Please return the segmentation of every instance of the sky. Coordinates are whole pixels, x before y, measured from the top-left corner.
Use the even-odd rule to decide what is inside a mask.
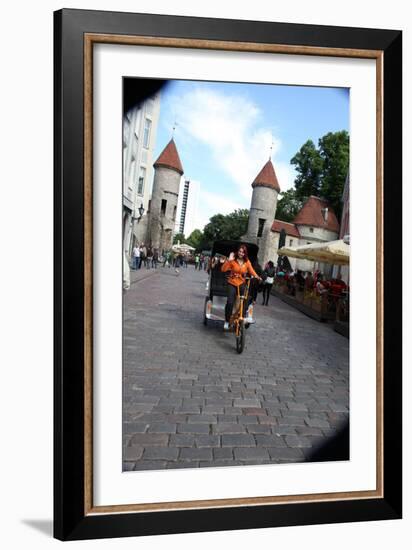
[[[160,115],[154,154],[156,160],[173,135],[184,170],[184,178],[197,181],[199,185],[199,207],[195,227],[202,229],[212,215],[218,213],[227,214],[238,208],[249,208],[252,191],[251,184],[266,162],[271,157],[282,192],[293,187],[296,171],[289,161],[309,138],[318,146],[318,141],[325,133],[349,129],[349,89],[277,85],[188,81],[172,80],[161,90]]]

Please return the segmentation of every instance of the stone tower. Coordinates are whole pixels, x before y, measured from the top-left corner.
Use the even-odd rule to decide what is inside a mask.
[[[150,205],[150,218],[148,236],[147,242],[154,248],[157,248],[160,252],[170,249],[172,245],[173,233],[175,225],[177,206],[181,177],[184,173],[174,140],[172,138],[153,165],[155,170],[151,200]]]
[[[280,192],[280,188],[274,168],[270,158],[252,183],[253,190],[250,209],[247,233],[244,237],[246,241],[256,243],[259,247],[259,262],[263,265],[269,258],[269,251],[271,244],[271,228],[275,217],[278,197]]]

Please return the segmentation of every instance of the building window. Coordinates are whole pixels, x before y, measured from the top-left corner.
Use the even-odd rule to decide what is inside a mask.
[[[264,227],[266,219],[259,219],[259,221],[258,232],[257,237],[262,237]]]
[[[143,144],[143,145],[145,148],[149,148],[150,138],[151,122],[149,119],[145,119],[144,127]]]
[[[293,244],[293,239],[290,239],[289,244],[289,246],[292,246]]]
[[[312,244],[312,243],[307,241],[306,244],[308,245]]]
[[[310,227],[309,230],[312,234],[314,232],[314,228],[312,227]]]
[[[176,218],[176,216],[177,206],[174,206],[173,215],[173,220],[177,219]]]
[[[136,161],[134,157],[132,157],[132,158],[129,171],[128,184],[128,189],[131,191],[133,191],[133,184],[135,176],[136,170]]]
[[[161,214],[164,215],[166,214],[167,201],[166,199],[162,199],[161,206]]]
[[[146,112],[148,115],[152,115],[154,108],[154,98],[150,98],[147,100],[146,107]]]
[[[144,186],[146,174],[146,168],[141,166],[140,168],[140,172],[139,176],[137,192],[139,195],[143,195]]]

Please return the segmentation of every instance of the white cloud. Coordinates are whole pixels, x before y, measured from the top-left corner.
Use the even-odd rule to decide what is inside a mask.
[[[250,185],[269,157],[271,145],[273,157],[281,146],[280,140],[275,137],[270,129],[264,127],[263,113],[252,101],[239,95],[226,95],[200,87],[175,99],[172,109],[178,122],[177,131],[180,139],[195,139],[210,148],[214,161],[237,186],[241,195],[245,198],[250,199],[251,190]]]
[[[241,202],[225,197],[220,194],[211,192],[204,189],[204,186],[200,185],[198,213],[196,217],[195,227],[203,230],[204,226],[208,223],[210,218],[214,215],[219,213],[222,214],[228,214],[239,208],[247,208],[250,204],[241,204]]]
[[[292,165],[281,162],[275,162],[274,160],[274,165],[279,184],[281,188],[281,193],[289,189],[294,187],[294,181],[296,177],[297,173],[295,169]]]

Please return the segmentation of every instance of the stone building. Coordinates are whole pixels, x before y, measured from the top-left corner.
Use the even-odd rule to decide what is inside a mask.
[[[200,229],[198,221],[199,217],[200,195],[200,182],[192,179],[191,180],[185,179],[184,185],[181,188],[178,201],[176,224],[174,234],[181,233],[188,237],[194,229]]]
[[[144,214],[135,227],[135,239],[140,243],[144,243],[161,252],[170,249],[172,245],[173,235],[176,221],[177,205],[181,181],[184,172],[174,140],[172,138],[154,163],[154,176],[151,197],[146,210]]]
[[[271,251],[271,256],[275,259],[272,261],[277,262],[278,255],[277,254],[280,232],[282,228],[286,230],[286,246],[300,246],[308,244],[332,241],[339,238],[339,223],[333,210],[325,199],[314,196],[310,196],[295,217],[292,223],[281,222],[280,220],[275,220],[271,230],[276,236],[274,242],[275,246]],[[289,258],[292,267],[306,271],[312,271],[314,268],[314,262],[300,259]],[[326,272],[331,269],[331,266],[321,265],[320,267],[321,271]]]
[[[259,246],[259,263],[263,266],[271,259],[276,265],[278,257],[277,252],[279,245],[280,234],[283,228],[286,234],[286,246],[297,246],[319,242],[325,242],[339,239],[339,223],[333,210],[325,200],[315,196],[310,196],[296,216],[292,223],[276,220],[276,212],[278,196],[280,192],[280,186],[271,160],[269,160],[256,177],[252,184],[253,188],[247,233],[242,237],[245,241],[254,243]],[[314,270],[314,263],[306,260],[297,260],[291,258],[290,261],[293,268],[305,270]],[[325,271],[327,266],[321,266]]]
[[[185,228],[186,216],[187,208],[189,193],[190,180],[186,180],[184,184],[184,187],[181,202],[180,210],[180,214],[178,217],[179,226],[178,227],[178,233],[183,234],[184,234]]]
[[[278,196],[280,192],[280,188],[276,174],[270,158],[258,174],[252,184],[253,189],[250,208],[247,232],[242,238],[246,241],[259,245],[259,262],[263,265],[270,259],[269,254],[273,247],[274,240],[274,236],[271,230],[275,216],[277,205]]]
[[[160,110],[160,92],[152,97],[128,110],[123,116],[123,246],[126,253],[129,257],[134,244],[134,238],[140,218],[139,208],[147,211],[150,194],[150,186],[153,176],[153,155]]]

